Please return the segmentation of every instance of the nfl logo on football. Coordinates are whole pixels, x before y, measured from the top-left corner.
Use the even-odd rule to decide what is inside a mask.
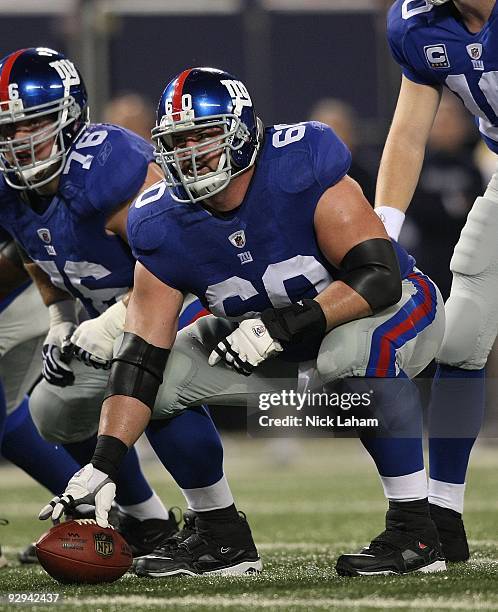
[[[95,550],[97,554],[103,557],[109,557],[113,555],[114,549],[114,545],[113,541],[112,536],[102,533],[96,533],[94,537]]]

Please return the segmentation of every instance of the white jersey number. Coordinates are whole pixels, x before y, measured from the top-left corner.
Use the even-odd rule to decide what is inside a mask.
[[[149,204],[154,202],[158,200],[163,196],[165,192],[167,187],[165,181],[161,181],[154,184],[150,187],[142,192],[137,198],[133,206],[138,209]]]
[[[263,284],[271,304],[276,308],[290,305],[292,302],[285,288],[285,281],[302,276],[314,285],[319,294],[333,281],[325,267],[312,256],[298,255],[287,260],[269,265],[262,277]],[[233,276],[221,282],[209,286],[206,291],[206,298],[208,302],[210,311],[218,317],[230,318],[225,311],[224,303],[228,298],[237,297],[244,301],[258,295],[258,291],[250,281],[239,277]],[[248,312],[242,317],[236,317],[236,319],[253,317],[259,314],[255,312]]]
[[[304,137],[306,129],[306,125],[302,124],[288,125],[286,124],[274,125],[275,131],[272,138],[272,145],[277,148],[280,148],[299,141]]]
[[[429,0],[404,0],[402,7],[402,18],[406,20],[418,14],[419,14],[431,11],[435,7],[427,1]]]
[[[458,75],[449,75],[446,79],[446,85],[461,98],[465,106],[475,117],[479,118],[479,129],[481,133],[493,140],[498,141],[498,127],[493,126],[494,117],[490,119],[479,105],[473,95],[468,81],[464,73]],[[490,71],[483,73],[478,83],[479,88],[485,97],[487,102],[494,112],[498,117],[498,71]]]
[[[109,133],[105,130],[99,130],[97,131],[87,132],[79,139],[74,148],[69,155],[63,170],[63,174],[67,174],[70,170],[71,162],[73,161],[82,165],[83,169],[88,170],[90,167],[93,160],[94,156],[90,154],[85,155],[77,151],[84,148],[99,146],[107,137]]]
[[[118,287],[95,289],[91,289],[82,284],[82,280],[86,278],[91,278],[99,280],[111,274],[109,270],[102,265],[91,262],[80,262],[66,261],[64,267],[63,271],[72,287],[81,295],[92,303],[93,308],[100,313],[104,312],[113,301],[118,299],[128,291],[129,287]],[[48,274],[53,285],[64,291],[68,291],[64,279],[55,262],[51,261],[41,261],[35,260],[35,263]]]

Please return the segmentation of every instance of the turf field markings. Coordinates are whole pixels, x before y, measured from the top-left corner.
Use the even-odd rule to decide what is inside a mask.
[[[318,598],[309,599],[301,598],[273,598],[257,597],[252,593],[246,596],[202,596],[168,597],[163,598],[138,596],[133,595],[129,596],[79,597],[77,599],[70,598],[63,600],[64,604],[76,607],[92,605],[108,605],[128,607],[135,606],[141,608],[155,606],[173,606],[191,608],[213,607],[220,608],[249,608],[253,609],[278,608],[287,609],[292,606],[304,609],[312,609],[317,608],[330,609],[335,607],[341,610],[348,609],[368,608],[379,610],[395,609],[410,610],[421,610],[428,609],[449,610],[475,611],[482,610],[497,610],[498,602],[486,602],[475,599],[463,599],[453,600],[445,598],[423,598],[417,597],[415,601],[391,598],[360,598],[356,599]]]

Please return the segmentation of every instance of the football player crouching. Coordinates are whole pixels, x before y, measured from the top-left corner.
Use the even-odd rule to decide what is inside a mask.
[[[182,411],[208,400],[216,404],[245,405],[261,392],[281,391],[278,380],[287,379],[297,388],[299,364],[313,360],[322,385],[346,378],[375,385],[388,419],[410,424],[404,437],[360,437],[376,463],[389,504],[385,531],[360,553],[340,556],[336,571],[346,575],[443,571],[445,567],[436,527],[430,518],[422,446],[422,412],[412,378],[434,358],[444,333],[444,310],[441,296],[432,281],[414,267],[414,259],[390,238],[356,183],[347,176],[351,154],[328,126],[313,122],[263,128],[245,84],[232,75],[214,68],[192,68],[179,73],[166,87],[160,99],[154,136],[165,179],[138,196],[128,214],[128,236],[136,261],[134,290],[127,309],[124,339],[113,363],[102,409],[97,449],[89,465],[72,479],[53,511],[54,518],[82,499],[93,498],[104,515],[110,503],[116,471],[124,456],[146,427],[166,419],[170,409]],[[181,568],[191,574],[215,570],[220,559],[204,540],[202,529],[176,549],[143,557],[135,565],[139,575],[167,575]],[[177,333],[177,319],[185,291],[196,295],[213,313]],[[236,559],[243,543],[225,553]],[[95,495],[107,488],[108,496]]]

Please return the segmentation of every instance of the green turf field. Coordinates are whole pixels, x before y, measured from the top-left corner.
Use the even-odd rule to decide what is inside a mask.
[[[385,505],[375,470],[355,440],[315,440],[291,441],[290,448],[275,447],[268,442],[229,437],[226,441],[227,472],[239,507],[247,512],[265,567],[259,576],[239,578],[176,578],[164,580],[139,579],[129,574],[113,585],[72,587],[59,585],[38,567],[23,568],[15,562],[15,552],[43,532],[43,525],[34,518],[48,496],[20,472],[12,468],[0,468],[0,516],[10,519],[10,525],[0,528],[0,542],[10,562],[10,566],[0,571],[0,595],[12,592],[55,592],[61,595],[55,610],[109,611],[136,610],[286,610],[416,610],[422,612],[433,610],[498,610],[498,445],[482,445],[474,452],[469,481],[466,510],[466,523],[472,551],[471,561],[440,574],[374,578],[339,578],[334,571],[335,558],[342,552],[354,551],[382,530]],[[157,491],[171,505],[182,505],[182,499],[169,479],[152,463],[145,467]],[[0,610],[39,610],[45,606],[16,605],[4,603]]]

